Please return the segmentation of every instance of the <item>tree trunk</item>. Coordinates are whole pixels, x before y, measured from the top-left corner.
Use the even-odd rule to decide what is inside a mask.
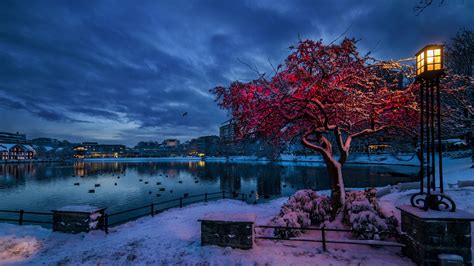
[[[331,199],[333,210],[333,215],[332,213],[333,218],[340,212],[344,212],[345,202],[345,191],[343,178],[342,173],[342,165],[338,162],[332,158],[328,159],[325,159],[327,171],[328,171],[328,177],[330,178],[332,187],[331,188]]]

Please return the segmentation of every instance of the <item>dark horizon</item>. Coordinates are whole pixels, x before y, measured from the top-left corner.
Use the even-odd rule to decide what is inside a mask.
[[[95,141],[102,143],[118,143],[133,146],[140,141],[161,141],[167,138],[176,138],[182,141],[205,135],[218,135],[218,127],[227,119],[226,112],[217,107],[209,90],[218,85],[227,85],[234,80],[252,80],[257,75],[240,61],[256,65],[261,72],[272,73],[269,62],[277,66],[288,54],[288,47],[300,39],[322,39],[328,43],[345,32],[345,36],[357,38],[361,53],[372,51],[374,56],[380,59],[396,59],[412,57],[418,49],[429,43],[445,43],[462,28],[474,29],[474,1],[444,1],[441,6],[436,1],[419,15],[412,9],[419,1],[297,1],[285,3],[279,1],[239,2],[195,0],[191,1],[142,1],[139,6],[130,1],[73,2],[57,1],[0,1],[0,108],[1,116],[0,131],[26,133],[28,138],[47,137],[74,142]]]

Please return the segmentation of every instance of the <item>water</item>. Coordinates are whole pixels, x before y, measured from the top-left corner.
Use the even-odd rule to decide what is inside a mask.
[[[292,195],[297,189],[308,188],[323,190],[330,189],[330,181],[327,177],[324,165],[312,163],[307,164],[289,163],[271,163],[265,164],[201,162],[86,162],[64,163],[16,164],[0,164],[0,209],[11,210],[49,211],[62,206],[84,204],[106,207],[109,213],[146,205],[151,203],[182,197],[186,192],[190,195],[221,191],[235,191],[246,194],[248,202],[261,201],[274,197]],[[346,165],[343,170],[346,187],[375,187],[416,180],[418,168],[406,166]],[[89,189],[95,189],[95,193],[89,193]],[[162,187],[166,191],[159,191]],[[94,186],[100,184],[99,188]]]

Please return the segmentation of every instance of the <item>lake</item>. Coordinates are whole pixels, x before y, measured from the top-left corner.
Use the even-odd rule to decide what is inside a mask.
[[[317,163],[264,163],[254,164],[248,163],[192,162],[89,162],[79,161],[72,163],[50,163],[0,164],[0,209],[46,211],[68,205],[86,204],[107,207],[110,212],[127,209],[169,199],[179,198],[186,193],[190,195],[224,190],[247,194],[248,202],[260,201],[274,197],[290,195],[300,188],[312,188],[318,190],[326,190],[330,188],[330,181],[327,177],[325,166]],[[376,187],[416,180],[418,167],[370,165],[347,165],[343,169],[346,187]],[[95,193],[89,193],[89,189],[95,189]],[[99,188],[94,186],[100,184]]]

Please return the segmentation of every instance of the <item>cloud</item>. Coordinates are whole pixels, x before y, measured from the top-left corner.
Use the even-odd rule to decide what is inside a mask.
[[[461,27],[474,27],[474,19],[470,14],[474,7],[471,1],[448,1],[441,7],[434,5],[417,17],[412,10],[414,3],[409,1],[314,1],[310,0],[292,1],[238,1],[185,0],[179,1],[141,1],[139,5],[132,1],[0,1],[0,109],[6,117],[1,129],[15,131],[19,128],[34,135],[44,133],[81,139],[75,132],[87,132],[87,138],[119,140],[132,144],[146,136],[160,138],[179,136],[189,138],[207,134],[218,134],[218,126],[227,119],[225,111],[218,109],[208,90],[218,85],[227,85],[234,79],[247,80],[255,78],[256,74],[240,61],[255,65],[261,72],[272,73],[269,61],[276,65],[288,55],[288,46],[297,42],[298,37],[331,41],[351,25],[347,35],[360,39],[359,45],[363,51],[375,50],[374,54],[381,58],[408,58],[425,43],[445,41]],[[40,119],[42,123],[32,123],[29,128],[21,124],[20,116]],[[100,128],[95,135],[90,126]]]

